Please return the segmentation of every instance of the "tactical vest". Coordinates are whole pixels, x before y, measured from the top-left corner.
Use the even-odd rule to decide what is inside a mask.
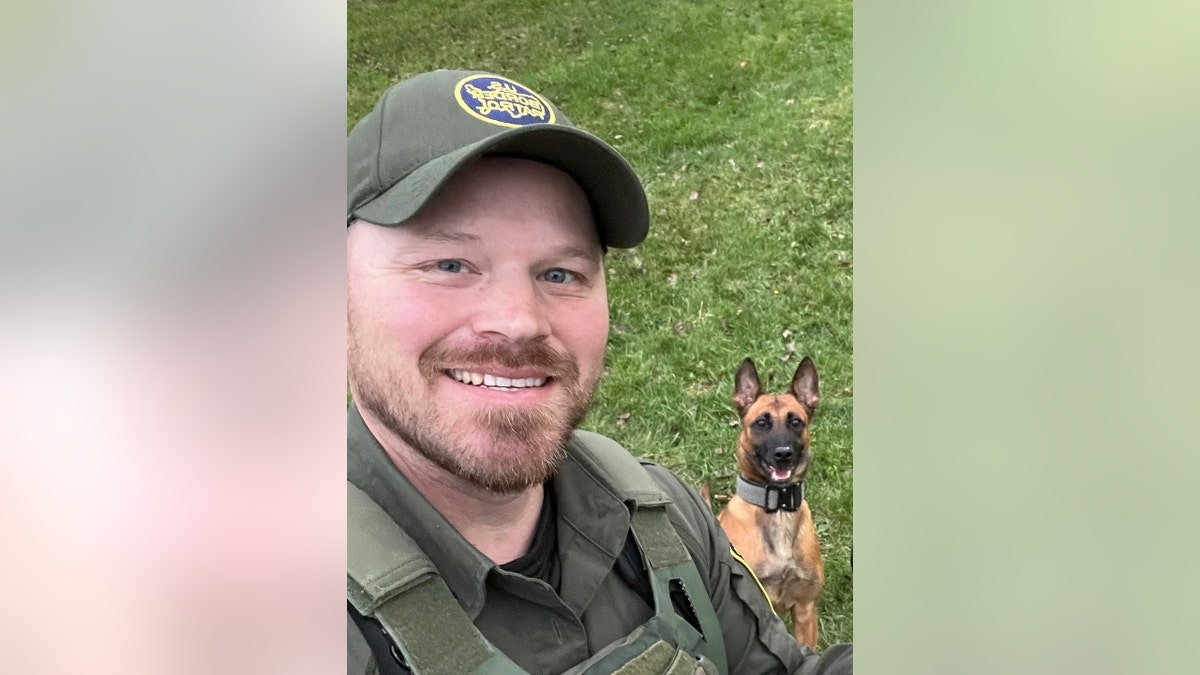
[[[667,516],[666,505],[671,501],[639,462],[613,441],[599,435],[579,430],[572,441],[582,460],[601,468],[622,500],[636,503],[631,529],[645,564],[656,614],[621,640],[615,641],[563,675],[725,675],[728,671],[723,638],[715,610],[697,568]],[[521,675],[527,673],[481,635],[429,560],[414,541],[362,490],[348,482],[348,600],[360,614],[377,620],[405,658],[414,675],[461,675],[470,674]],[[689,601],[702,633],[673,610],[671,595],[682,592]]]

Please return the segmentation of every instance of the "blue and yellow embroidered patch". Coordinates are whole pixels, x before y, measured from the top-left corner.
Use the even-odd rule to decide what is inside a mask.
[[[455,98],[463,109],[477,119],[502,126],[511,127],[555,122],[555,113],[549,102],[538,94],[514,81],[494,75],[475,75],[463,79],[455,86]]]

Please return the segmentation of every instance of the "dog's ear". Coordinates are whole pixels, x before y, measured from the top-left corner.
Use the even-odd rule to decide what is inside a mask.
[[[745,411],[763,392],[756,369],[752,360],[748,358],[743,361],[736,374],[733,402],[740,416],[744,415]]]
[[[818,377],[814,362],[806,355],[800,363],[793,377],[790,387],[791,392],[806,409],[810,418],[820,399]]]

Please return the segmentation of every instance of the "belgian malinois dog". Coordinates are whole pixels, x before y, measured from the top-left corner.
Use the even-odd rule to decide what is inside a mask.
[[[819,399],[818,376],[812,360],[806,356],[800,363],[785,394],[765,395],[752,359],[745,359],[736,373],[733,400],[742,424],[737,446],[739,473],[737,491],[717,518],[734,547],[757,576],[775,611],[782,615],[790,610],[796,640],[816,652],[818,635],[817,599],[824,585],[823,565],[809,507],[804,498],[805,478],[811,462],[809,426]]]

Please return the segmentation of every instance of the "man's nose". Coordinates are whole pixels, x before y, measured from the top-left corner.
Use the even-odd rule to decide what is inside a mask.
[[[549,312],[544,299],[535,286],[536,280],[528,279],[495,279],[482,288],[474,316],[473,329],[479,335],[501,336],[514,341],[546,337],[550,332]]]

